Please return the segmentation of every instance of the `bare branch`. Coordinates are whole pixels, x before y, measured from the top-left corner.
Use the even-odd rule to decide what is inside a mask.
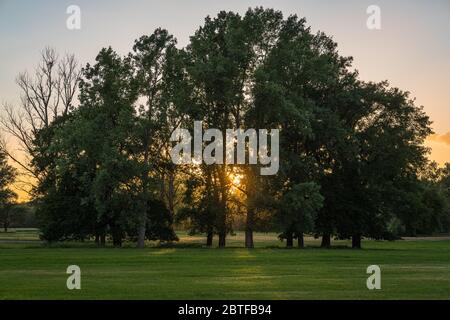
[[[34,146],[36,134],[42,129],[49,127],[53,120],[68,113],[73,104],[82,70],[79,67],[74,55],[67,54],[60,60],[55,50],[47,47],[41,52],[41,60],[36,68],[32,77],[26,72],[20,73],[17,78],[16,81],[21,91],[21,103],[17,106],[12,106],[8,104],[3,104],[3,113],[0,117],[0,125],[2,129],[13,137],[19,142],[17,151],[24,152],[26,158],[31,156]],[[27,173],[38,179],[38,175],[31,166],[30,160],[24,161],[15,156],[9,151],[8,156],[21,168]]]

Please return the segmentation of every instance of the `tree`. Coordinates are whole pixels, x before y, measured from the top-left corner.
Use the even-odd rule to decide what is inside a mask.
[[[237,14],[230,12],[220,12],[216,18],[206,17],[204,26],[200,27],[191,38],[191,41],[187,48],[189,59],[188,71],[196,90],[201,112],[195,111],[194,120],[202,120],[207,128],[218,128],[223,134],[222,138],[224,142],[226,129],[234,127],[234,120],[238,121],[243,99],[243,79],[246,74],[246,67],[249,62],[245,40],[245,36],[242,32],[241,25],[241,17]],[[226,243],[226,235],[231,229],[231,222],[228,209],[229,187],[229,174],[230,166],[225,163],[226,153],[223,147],[222,163],[211,165],[211,169],[204,173],[209,175],[208,180],[214,183],[210,185],[217,214],[215,226],[219,237],[219,247],[224,247]]]
[[[322,182],[326,202],[324,208],[333,211],[332,217],[327,213],[321,220],[333,221],[335,229],[340,237],[352,237],[352,246],[358,249],[361,245],[361,236],[380,238],[386,230],[387,223],[392,217],[398,204],[391,196],[402,189],[403,181],[417,174],[417,170],[425,163],[427,150],[423,145],[425,137],[431,132],[429,119],[420,107],[415,106],[413,101],[409,99],[408,93],[389,87],[387,82],[377,83],[365,83],[354,80],[345,95],[345,99],[334,112],[340,123],[336,144],[327,150],[332,156],[333,164]]]
[[[78,148],[79,157],[95,160],[95,173],[91,187],[95,208],[98,214],[97,221],[110,230],[114,245],[120,246],[124,237],[124,221],[134,213],[132,206],[127,213],[126,204],[131,202],[129,198],[137,195],[136,186],[130,182],[138,176],[137,164],[131,159],[133,131],[135,124],[135,114],[134,103],[136,102],[138,86],[134,76],[131,58],[120,58],[111,48],[101,50],[96,59],[96,64],[92,66],[88,65],[83,69],[83,77],[80,83],[80,105],[75,114],[73,121],[62,134]]]
[[[110,48],[100,50],[94,66],[88,65],[84,68],[80,85],[80,100],[79,107],[68,115],[59,117],[49,127],[40,130],[36,138],[51,142],[45,148],[46,152],[35,151],[34,165],[44,171],[48,169],[53,173],[42,180],[38,189],[41,195],[37,211],[40,218],[44,238],[48,240],[57,240],[70,238],[81,239],[94,235],[99,244],[104,245],[106,236],[111,235],[114,246],[121,246],[123,240],[128,237],[138,241],[138,246],[142,247],[145,239],[177,240],[172,228],[173,218],[158,199],[155,168],[161,167],[162,158],[158,156],[162,148],[158,144],[162,139],[154,136],[155,132],[164,137],[158,129],[164,129],[161,124],[168,125],[162,114],[164,110],[158,102],[151,103],[153,109],[147,112],[137,105],[139,94],[144,87],[140,66],[136,67],[136,58],[131,55],[122,58]],[[145,226],[141,225],[145,214]],[[154,97],[161,95],[158,90]],[[53,164],[49,159],[56,159]]]
[[[325,103],[325,97],[335,92],[330,87],[339,80],[340,75],[345,74],[348,60],[337,55],[336,46],[331,39],[322,33],[312,34],[306,23],[305,19],[299,19],[294,15],[284,20],[278,33],[275,44],[264,61],[255,73],[254,102],[249,111],[249,118],[259,127],[280,128],[280,170],[277,176],[269,179],[271,183],[266,185],[269,189],[265,190],[275,199],[292,198],[292,192],[301,186],[305,186],[319,179],[324,170],[317,155],[322,148],[318,143],[322,131],[329,131],[329,127],[322,128],[316,132],[314,126],[317,121],[316,117]],[[293,232],[291,223],[280,223],[287,228],[282,236],[286,236],[289,240],[287,245],[291,245]],[[278,220],[285,220],[294,219],[294,216],[301,213],[285,208],[283,213],[288,215],[282,218],[278,214]],[[312,227],[305,225],[305,230]]]
[[[39,140],[50,141],[46,152],[36,152],[34,164],[43,171],[50,171],[52,175],[45,175],[38,187],[42,196],[38,204],[37,212],[42,224],[44,238],[57,239],[75,236],[82,238],[93,233],[103,242],[108,229],[113,237],[114,245],[120,245],[124,236],[120,222],[123,217],[123,208],[131,189],[127,184],[135,175],[135,165],[129,158],[129,143],[134,124],[134,111],[133,104],[137,96],[137,88],[134,84],[133,70],[129,59],[122,59],[109,47],[98,54],[95,66],[88,65],[83,70],[83,78],[80,82],[80,106],[70,114],[56,118],[54,125],[40,130],[37,136]],[[51,230],[57,231],[53,236]],[[47,135],[51,139],[44,139]]]
[[[16,139],[20,155],[5,149],[5,151],[18,168],[20,175],[24,176],[20,183],[25,184],[24,190],[31,192],[36,185],[48,171],[36,171],[32,163],[37,148],[42,150],[42,146],[34,144],[41,142],[48,145],[48,141],[42,141],[35,138],[39,131],[49,127],[54,119],[68,114],[75,106],[75,100],[80,74],[80,70],[74,55],[67,54],[60,59],[55,50],[47,47],[41,52],[41,60],[32,76],[27,72],[20,73],[16,81],[21,91],[21,104],[17,106],[3,104],[4,114],[0,119],[3,130]]]
[[[159,187],[159,200],[166,202],[173,221],[176,201],[176,167],[170,160],[168,153],[171,134],[183,120],[183,111],[190,106],[189,101],[189,91],[186,87],[183,56],[181,51],[176,48],[176,39],[165,30],[158,28],[149,36],[142,36],[135,42],[131,56],[137,76],[138,92],[144,103],[139,106],[134,136],[135,140],[134,156],[140,167],[139,183],[142,212],[140,216],[139,228],[138,247],[144,247],[145,227],[148,223],[146,213],[154,209],[148,208],[148,204],[156,202],[155,185]]]
[[[36,136],[41,142],[34,144],[40,147],[33,151],[34,156],[32,164],[36,172],[47,172],[39,182],[34,191],[35,197],[34,201],[42,238],[49,242],[61,240],[83,240],[95,234],[98,243],[102,236],[102,243],[105,243],[105,227],[98,219],[95,207],[95,199],[92,192],[92,187],[96,172],[96,160],[86,157],[80,148],[80,139],[86,132],[87,128],[77,121],[74,113],[55,119],[49,127],[41,129]]]
[[[280,235],[280,239],[286,239],[287,243],[287,247],[292,247],[294,238],[298,238],[298,246],[303,249],[304,245],[304,241],[303,237],[304,233],[311,233],[314,229],[314,222],[316,218],[317,211],[321,208],[324,199],[319,190],[319,186],[313,182],[294,185],[289,191],[282,191],[282,197],[280,200],[278,216],[279,223],[283,231]]]
[[[13,220],[15,215],[15,212],[13,208],[13,204],[17,198],[17,194],[11,189],[11,184],[15,181],[16,175],[16,171],[12,166],[8,164],[7,160],[8,160],[5,150],[3,142],[0,146],[0,221],[3,226],[5,232],[7,232],[9,226]]]
[[[207,17],[203,26],[197,30],[186,50],[189,63],[187,69],[195,94],[195,100],[198,107],[190,114],[193,120],[202,120],[206,128],[217,128],[223,133],[222,139],[226,142],[225,135],[226,129],[231,128],[239,129],[244,126],[245,115],[253,98],[251,90],[254,82],[254,73],[256,69],[262,62],[275,41],[282,18],[281,12],[268,9],[257,8],[248,10],[243,17],[236,13],[222,11],[214,18]],[[248,175],[244,180],[248,182],[252,180],[251,173],[244,165],[240,169],[233,163],[226,163],[227,154],[224,147],[221,163],[216,163],[206,167],[202,166],[202,173],[209,176],[206,180],[211,182],[208,186],[211,195],[209,207],[217,214],[215,229],[219,237],[219,246],[223,247],[226,243],[226,235],[231,231],[232,221],[230,206],[232,182],[229,177],[236,173]],[[253,231],[255,220],[255,209],[252,205],[255,185],[240,190],[246,195],[247,210],[246,247],[253,247]]]
[[[215,230],[215,225],[217,214],[217,205],[214,201],[215,197],[214,197],[210,173],[205,175],[191,175],[186,181],[186,185],[183,202],[184,206],[177,212],[177,220],[179,223],[187,221],[190,234],[204,233],[207,235],[206,244],[208,247],[212,246],[213,238]],[[203,168],[204,172],[207,172],[207,168]]]
[[[429,162],[420,171],[418,176],[414,176],[404,182],[401,189],[395,192],[391,196],[393,201],[395,201],[395,217],[399,220],[400,224],[395,231],[398,235],[415,236],[422,234],[430,234],[442,232],[448,232],[450,229],[450,221],[449,192],[446,183],[448,183],[448,164],[440,169],[435,162]]]

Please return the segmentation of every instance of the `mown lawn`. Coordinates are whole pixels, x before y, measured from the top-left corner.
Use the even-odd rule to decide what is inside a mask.
[[[59,245],[45,247],[38,242],[14,243],[0,240],[0,299],[450,299],[450,240],[431,240],[384,242],[374,241],[364,241],[362,251],[343,248],[348,242],[340,241],[335,249],[319,249],[317,240],[307,239],[307,249],[284,249],[274,234],[257,234],[258,248],[251,250],[241,248],[243,235],[239,233],[228,241],[232,248],[221,249],[213,248],[209,249],[199,246],[203,238],[181,235],[181,243],[172,247],[151,247],[141,250],[130,247],[120,249],[108,248],[94,248],[91,243]],[[382,289],[369,291],[366,287],[366,267],[373,264],[380,265],[382,272]],[[66,267],[73,264],[80,265],[82,289],[70,291],[66,287]],[[0,234],[0,239],[22,239],[18,236]]]

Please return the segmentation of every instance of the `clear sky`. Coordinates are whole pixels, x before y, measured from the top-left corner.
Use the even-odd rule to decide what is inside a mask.
[[[15,81],[17,74],[25,70],[32,70],[39,58],[40,51],[46,46],[51,46],[61,53],[74,53],[82,63],[91,62],[102,47],[110,45],[120,53],[125,54],[130,50],[134,40],[144,34],[149,34],[157,27],[167,28],[177,38],[180,46],[186,46],[190,36],[203,22],[204,16],[215,15],[221,10],[229,10],[244,13],[248,7],[262,6],[281,10],[286,16],[294,13],[305,18],[313,30],[321,30],[332,36],[338,42],[341,54],[354,56],[354,65],[359,71],[362,79],[377,81],[388,79],[392,85],[411,92],[418,104],[423,105],[434,123],[433,127],[437,135],[431,137],[427,144],[433,148],[432,158],[442,163],[450,159],[450,1],[442,0],[419,1],[405,0],[390,1],[362,0],[306,0],[249,1],[239,0],[216,1],[210,0],[173,0],[155,1],[133,0],[123,1],[101,0],[94,1],[82,0],[0,0],[0,102],[17,103],[19,91]],[[68,5],[78,5],[81,10],[81,30],[70,30],[66,29],[67,9]],[[369,30],[366,26],[367,15],[366,10],[369,5],[378,5],[381,10],[381,30]]]

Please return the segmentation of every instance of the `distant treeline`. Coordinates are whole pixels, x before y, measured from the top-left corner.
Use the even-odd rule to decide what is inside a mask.
[[[322,32],[312,33],[305,21],[294,15],[286,18],[279,11],[257,8],[250,9],[242,16],[232,12],[221,12],[214,18],[208,17],[191,37],[188,45],[181,49],[176,46],[176,39],[162,28],[136,40],[129,54],[121,56],[110,47],[99,51],[94,63],[79,69],[75,57],[68,55],[61,58],[51,49],[44,50],[41,63],[34,74],[22,73],[17,81],[22,91],[22,105],[4,108],[3,129],[17,138],[29,157],[29,161],[21,161],[5,150],[23,174],[33,177],[32,195],[43,239],[50,241],[94,238],[101,246],[109,236],[118,247],[126,239],[135,241],[142,248],[146,240],[177,241],[173,224],[182,224],[193,233],[205,234],[207,246],[218,236],[220,248],[226,246],[226,237],[237,223],[246,230],[245,245],[253,248],[253,231],[278,231],[289,247],[296,238],[302,247],[304,233],[322,237],[322,246],[330,246],[332,237],[352,239],[353,247],[361,247],[361,238],[394,239],[400,236],[450,231],[450,165],[440,168],[428,161],[424,140],[432,132],[429,118],[407,93],[387,84],[361,81],[352,66],[352,58],[340,56],[334,41]],[[276,175],[260,176],[261,165],[206,163],[176,165],[170,160],[171,135],[178,126],[192,130],[194,121],[202,121],[204,128],[216,128],[224,132],[228,128],[279,129],[280,168]]]

